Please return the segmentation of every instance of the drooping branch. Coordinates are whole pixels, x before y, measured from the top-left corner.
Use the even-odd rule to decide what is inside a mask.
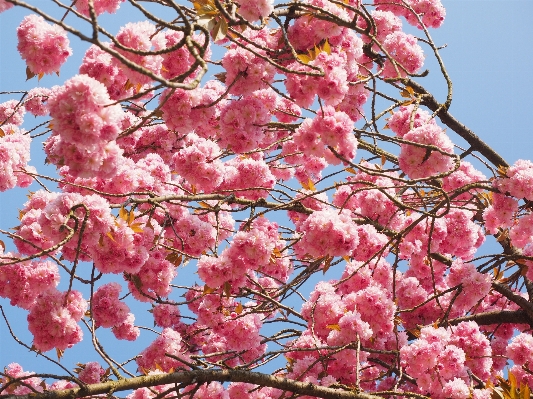
[[[71,399],[130,390],[139,388],[170,384],[179,384],[186,385],[207,383],[215,381],[224,382],[240,382],[249,383],[265,387],[271,387],[301,395],[306,395],[329,399],[378,399],[382,397],[349,390],[336,389],[305,382],[296,381],[261,373],[238,370],[193,370],[164,374],[150,375],[89,385],[79,388],[21,395],[1,395],[1,399]]]

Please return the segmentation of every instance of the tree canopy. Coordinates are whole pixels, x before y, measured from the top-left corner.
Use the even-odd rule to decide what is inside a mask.
[[[447,12],[439,0],[297,0],[284,3],[271,0],[87,0],[40,2],[0,0],[0,13],[18,7],[28,11],[16,32],[18,52],[26,64],[27,79],[36,84],[32,90],[0,93],[11,98],[0,105],[0,191],[32,186],[27,202],[19,205],[19,226],[0,230],[0,296],[24,318],[33,341],[25,342],[10,328],[14,321],[0,308],[12,337],[2,338],[35,352],[56,371],[11,362],[1,374],[0,398],[70,398],[103,395],[133,399],[279,399],[292,397],[371,399],[397,397],[529,399],[533,378],[533,190],[533,162],[521,159],[511,165],[451,113],[453,85],[431,31],[442,25]],[[447,93],[442,99],[426,90],[424,62],[429,57],[436,59]],[[72,54],[71,39],[85,43],[77,75],[62,77],[61,67]],[[88,340],[92,360],[73,367],[60,363],[65,351],[75,353]],[[145,19],[110,28],[100,22],[106,14],[127,15],[134,10]],[[31,163],[30,148],[40,144],[54,175]],[[62,84],[48,88],[40,85],[50,73],[61,77]],[[117,340],[128,341],[126,353],[114,350]],[[140,346],[140,335],[150,337],[148,345]],[[499,247],[487,243],[491,235]]]

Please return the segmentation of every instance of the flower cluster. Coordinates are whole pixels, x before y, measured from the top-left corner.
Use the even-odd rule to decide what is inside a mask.
[[[95,14],[99,15],[105,12],[111,13],[115,13],[118,9],[120,7],[120,3],[126,0],[93,0],[93,5]],[[76,10],[86,16],[90,16],[89,11],[88,0],[78,0],[75,4]]]
[[[273,10],[273,0],[257,0],[253,1],[241,0],[237,0],[236,3],[240,6],[238,10],[239,14],[244,18],[250,22],[256,21],[256,20],[267,17]]]
[[[26,309],[30,309],[34,304],[38,296],[49,289],[57,287],[60,278],[58,269],[56,265],[49,261],[26,261],[12,264],[5,264],[0,267],[0,296],[10,299],[11,305],[20,307]],[[7,253],[3,255],[4,259],[16,258],[15,254]]]
[[[39,350],[44,352],[54,348],[62,350],[66,349],[81,341],[83,336],[82,330],[77,323],[84,316],[87,309],[87,303],[78,291],[72,290],[68,293],[60,292],[54,288],[46,291],[37,298],[28,315],[28,327],[34,338],[33,345]]]
[[[299,227],[299,231],[303,234],[301,239],[297,244],[296,250],[303,255],[308,254],[316,259],[325,256],[348,256],[356,249],[359,242],[358,232],[355,224],[352,220],[348,211],[345,210],[340,212],[333,209],[316,211],[305,220]]]
[[[454,147],[451,141],[442,129],[435,124],[425,124],[411,130],[403,136],[403,139],[421,145],[411,144],[401,144],[401,150],[398,159],[401,169],[413,179],[425,178],[453,170],[454,161],[453,154]],[[430,146],[436,147],[440,152],[430,147]]]
[[[99,363],[95,362],[89,362],[84,364],[82,369],[78,375],[80,380],[88,384],[92,384],[99,383],[101,379],[105,373],[105,370],[101,367]]]
[[[323,157],[330,163],[337,164],[341,161],[326,147],[333,147],[344,159],[351,160],[354,158],[358,143],[352,132],[353,126],[353,121],[349,118],[347,114],[341,111],[337,111],[331,106],[326,106],[321,113],[312,119],[306,119],[295,132],[293,139],[299,150],[308,155]]]
[[[405,17],[408,22],[413,25],[421,28],[420,20],[427,28],[436,28],[440,27],[444,20],[446,15],[446,12],[440,0],[374,0],[374,4],[378,5],[378,10],[387,10],[392,12],[396,15]]]
[[[508,193],[518,199],[524,198],[528,200],[533,200],[533,190],[531,189],[533,182],[533,162],[526,160],[518,160],[515,164],[507,169],[505,173],[505,177],[500,179],[496,180],[495,185],[502,193]]]
[[[13,5],[12,3],[9,3],[5,0],[0,0],[0,12],[6,11],[7,10],[14,6]]]
[[[47,384],[39,377],[29,377],[36,373],[30,372],[25,372],[21,366],[17,363],[11,363],[4,369],[4,373],[5,378],[0,379],[0,383],[8,382],[12,379],[21,379],[25,384],[12,384],[5,389],[1,391],[1,394],[6,395],[25,395],[37,392],[42,392],[48,388]],[[0,3],[0,11],[1,9],[2,3]]]
[[[156,26],[148,21],[133,23],[128,23],[120,29],[115,38],[121,46],[113,44],[110,46],[124,57],[135,64],[151,73],[158,75],[160,74],[163,59],[161,55],[154,55],[142,54],[154,49],[158,50],[164,47],[164,36],[156,33]],[[112,61],[117,67],[122,68],[123,72],[127,77],[130,84],[139,92],[142,86],[151,83],[152,79],[147,75],[124,66],[123,62],[113,57]],[[128,48],[135,51],[128,51]]]
[[[134,91],[134,85],[127,85],[128,78],[124,72],[124,68],[112,62],[113,58],[111,55],[95,45],[91,45],[88,49],[85,54],[79,69],[79,73],[87,75],[103,84],[106,88],[110,98],[114,100],[130,97]]]
[[[137,357],[136,362],[141,370],[153,370],[158,369],[168,373],[172,369],[185,368],[189,368],[184,365],[190,362],[190,358],[187,354],[187,349],[183,344],[181,335],[177,332],[169,328],[165,328],[159,337],[157,338]],[[177,359],[185,360],[185,364]],[[172,356],[167,356],[167,354]]]
[[[0,126],[0,170],[2,170],[0,177],[0,192],[14,188],[15,186],[26,187],[32,183],[33,179],[30,175],[24,172],[36,173],[36,169],[26,164],[30,161],[30,148],[31,138],[25,131],[12,124],[5,124]]]
[[[129,311],[129,307],[123,302],[119,301],[119,296],[121,289],[120,283],[108,283],[98,288],[94,293],[91,303],[91,312],[95,322],[96,327],[101,326],[107,328],[122,324],[127,318]]]
[[[43,116],[48,115],[49,111],[47,103],[48,98],[52,93],[55,88],[49,89],[40,87],[36,87],[28,91],[28,95],[24,102],[24,108],[29,112],[35,116]]]
[[[66,32],[63,28],[56,24],[52,25],[45,22],[44,18],[35,14],[31,14],[24,18],[17,30],[18,45],[17,48],[29,69],[34,75],[58,73],[61,66],[71,54],[72,50],[69,46],[69,42]]]
[[[234,236],[230,246],[223,251],[219,257],[214,257],[202,256],[198,263],[198,274],[203,281],[210,287],[217,288],[227,282],[235,289],[246,284],[246,275],[253,270],[258,270],[263,269],[267,274],[270,269],[269,264],[271,261],[273,252],[278,244],[278,227],[276,223],[272,223],[267,220],[262,218],[258,218],[251,223],[250,226],[240,231]],[[285,270],[281,269],[280,273],[280,277],[287,272],[290,266],[281,264]]]
[[[7,124],[12,124],[18,126],[22,125],[25,112],[25,107],[21,106],[21,103],[15,100],[10,100],[0,104],[0,125]]]
[[[69,165],[69,174],[82,177],[96,177],[109,178],[115,174],[118,161],[121,156],[122,151],[114,141],[120,130],[120,123],[123,116],[120,105],[111,105],[111,100],[104,85],[86,75],[77,75],[69,80],[49,97],[48,104],[53,122],[53,134],[45,143],[45,148],[49,161],[58,166]]]
[[[422,48],[418,44],[417,39],[413,36],[402,31],[397,31],[388,35],[383,43],[383,47],[391,56],[394,62],[387,58],[384,65],[383,74],[384,77],[403,77],[409,74],[414,74],[423,66],[424,56]]]
[[[260,100],[255,97],[244,97],[243,99],[232,102],[222,109],[220,117],[220,145],[225,148],[229,148],[236,153],[243,153],[255,149],[264,137],[263,126],[271,119],[267,109]]]
[[[421,393],[428,394],[438,398],[453,397],[462,397],[463,391],[470,392],[468,384],[468,370],[481,378],[489,377],[492,364],[491,349],[488,339],[481,333],[476,323],[472,322],[462,322],[453,330],[441,328],[425,327],[421,329],[419,338],[411,344],[400,349],[401,364],[411,376],[415,378]]]

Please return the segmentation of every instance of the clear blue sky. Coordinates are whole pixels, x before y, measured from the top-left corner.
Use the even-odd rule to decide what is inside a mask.
[[[533,100],[533,25],[530,20],[533,13],[533,0],[443,0],[448,15],[442,28],[430,31],[437,45],[448,45],[441,53],[454,85],[454,97],[450,112],[475,132],[494,148],[511,164],[518,159],[532,159],[533,137],[531,130],[531,120]],[[12,9],[0,15],[0,91],[24,90],[33,87],[36,81],[25,82],[25,67],[16,50],[16,28],[25,14],[25,10]],[[34,355],[19,347],[10,339],[4,325],[0,321],[0,368],[13,361],[19,361],[25,369],[43,371]],[[17,224],[17,211],[25,200],[26,190],[15,190],[0,195],[0,228],[5,229]],[[46,76],[39,83],[46,87],[61,83],[76,72],[86,47],[78,41],[73,40],[74,55],[62,69],[60,77]],[[426,65],[430,70],[430,76],[421,82],[433,90],[442,102],[445,97],[445,84],[429,54]],[[112,33],[116,33],[120,25],[129,20],[136,21],[141,19],[136,13],[135,16],[106,16],[104,23]],[[43,169],[39,143],[33,143],[31,164],[44,173],[52,169]],[[25,312],[13,320],[15,329],[29,342],[28,336],[23,335],[26,325]],[[76,355],[67,357],[61,362],[70,368],[77,361],[97,360]],[[36,6],[48,6],[51,2],[47,0],[28,1]],[[25,127],[30,128],[34,118],[29,114]],[[143,343],[135,343],[138,349],[145,346],[149,339]],[[0,102],[16,97],[0,96]],[[0,304],[7,305],[7,301],[1,299]],[[128,348],[125,344],[114,349]],[[71,354],[79,352],[75,348]]]

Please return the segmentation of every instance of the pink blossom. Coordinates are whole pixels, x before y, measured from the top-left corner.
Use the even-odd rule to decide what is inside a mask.
[[[514,198],[497,193],[492,193],[492,204],[483,211],[483,218],[485,222],[485,230],[491,234],[496,234],[499,228],[510,228],[513,224],[514,216],[518,210],[518,201]]]
[[[48,388],[47,384],[39,377],[29,377],[36,373],[23,371],[23,368],[17,363],[10,363],[4,370],[4,375],[8,379],[21,379],[24,384],[12,384],[5,389],[1,391],[1,394],[6,395],[25,395],[35,393],[35,391],[42,392]],[[5,382],[3,378],[1,382]]]
[[[167,297],[171,291],[170,283],[177,274],[175,266],[167,260],[162,252],[154,251],[136,274],[125,274],[128,281],[128,287],[130,291],[137,300],[144,302],[152,302],[157,296],[162,297]]]
[[[244,18],[250,22],[253,22],[259,19],[267,17],[273,10],[273,0],[256,0],[252,1],[248,0],[238,0],[237,2],[240,6],[238,10],[239,14]]]
[[[412,104],[407,106],[401,106],[388,120],[387,125],[397,136],[402,138],[410,131],[426,124],[436,125],[435,119],[425,110],[419,107],[415,108]]]
[[[165,328],[162,332],[160,336],[155,339],[146,349],[142,351],[139,357],[137,357],[136,362],[141,370],[154,370],[157,368],[169,373],[170,369],[188,368],[185,364],[174,358],[165,355],[168,354],[186,361],[186,362],[190,362],[189,356],[186,353],[187,349],[182,340],[181,334],[169,328]]]
[[[14,100],[10,100],[0,104],[0,126],[4,124],[12,124],[18,126],[22,125],[25,112],[25,109],[19,101]]]
[[[120,130],[120,124],[123,114],[119,104],[110,106],[111,100],[104,85],[94,79],[84,75],[77,75],[69,80],[49,97],[48,104],[53,122],[53,134],[45,143],[45,148],[49,161],[59,166],[68,165],[70,174],[74,176],[87,177],[97,176],[107,178],[115,174],[118,160],[122,155],[122,151],[113,140],[117,137]]]
[[[79,69],[79,73],[87,75],[100,82],[106,87],[111,99],[116,100],[128,97],[134,94],[134,86],[129,87],[127,84],[128,78],[124,72],[124,69],[112,62],[113,59],[111,55],[95,45],[91,45],[88,49],[85,54]]]
[[[88,384],[92,384],[99,383],[101,379],[105,373],[105,370],[101,367],[99,363],[95,362],[89,362],[84,364],[82,370],[78,373],[80,380]]]
[[[495,185],[503,194],[507,192],[518,199],[524,198],[528,200],[533,200],[533,192],[531,189],[533,182],[533,163],[526,160],[519,160],[505,172],[507,177],[496,180]]]
[[[383,71],[383,77],[403,77],[409,74],[414,74],[423,66],[424,56],[422,48],[418,45],[417,40],[414,36],[407,34],[402,31],[396,31],[387,36],[383,44],[383,46],[395,61],[398,69],[398,73],[390,59],[386,59]]]
[[[435,146],[445,153],[442,153],[428,148],[407,144],[401,144],[401,150],[398,158],[400,166],[404,172],[408,174],[412,179],[424,178],[452,170],[454,164],[452,155],[454,147],[451,141],[441,128],[432,124],[426,124],[410,131],[402,137],[406,140],[416,143]]]
[[[345,256],[356,250],[359,241],[357,229],[355,225],[352,221],[347,211],[338,212],[332,209],[326,210],[316,211],[305,220],[301,225],[299,231],[304,234],[301,239],[297,244],[298,250],[302,255],[307,253],[313,257],[318,258],[326,256]]]
[[[27,164],[30,159],[30,150],[31,138],[25,131],[12,124],[5,124],[0,127],[4,137],[0,137],[0,169],[2,172],[0,175],[0,192],[14,188],[15,186],[26,187],[32,183],[33,178],[25,174],[24,171],[36,173],[35,169]]]
[[[92,298],[91,309],[95,322],[96,326],[101,326],[107,328],[122,324],[127,318],[129,311],[129,307],[124,303],[119,301],[119,296],[121,289],[120,285],[117,283],[108,283],[98,288],[95,292]]]
[[[179,309],[177,305],[165,304],[160,304],[155,306],[152,310],[153,315],[155,324],[161,327],[172,327],[178,325],[180,322],[180,313]]]
[[[509,359],[513,361],[515,365],[520,366],[528,363],[533,364],[533,338],[530,334],[522,333],[513,338],[511,342],[508,346],[506,351],[506,355]]]
[[[148,52],[154,49],[158,50],[164,46],[164,38],[162,34],[157,34],[155,25],[147,21],[133,23],[128,23],[120,29],[116,36],[116,40],[123,46],[135,50],[141,53],[134,53],[127,50],[123,50],[112,44],[111,47],[129,60],[141,67],[155,74],[160,74],[163,59],[161,55],[145,55],[141,52]],[[122,69],[129,81],[134,87],[151,83],[152,79],[146,75],[124,66],[117,58],[112,59],[113,64]],[[136,88],[136,92],[141,91]]]
[[[9,9],[14,6],[12,5],[14,4],[8,2],[4,0],[0,0],[0,13]]]
[[[443,393],[447,398],[456,399],[466,399],[471,397],[470,389],[463,379],[455,378],[451,381],[447,382],[443,388]]]
[[[18,43],[17,48],[28,67],[31,72],[35,74],[50,74],[58,72],[61,66],[72,53],[65,30],[60,26],[55,24],[53,25],[46,23],[43,17],[34,14],[30,14],[24,18],[17,30]]]
[[[9,298],[11,305],[20,307],[26,309],[31,309],[39,295],[51,288],[55,288],[59,282],[60,278],[57,265],[49,261],[26,261],[20,263],[4,265],[0,267],[0,296]],[[7,259],[14,255],[8,253],[3,256]]]
[[[491,275],[479,273],[476,268],[472,263],[463,263],[462,259],[457,259],[452,264],[448,278],[448,284],[451,286],[455,286],[461,284],[463,290],[455,300],[454,305],[463,310],[468,310],[476,304],[480,300],[486,296],[491,288],[492,280],[490,276]]]
[[[136,340],[140,334],[139,328],[134,325],[135,318],[133,314],[129,313],[126,319],[123,323],[116,325],[112,327],[112,331],[116,338],[121,340],[125,340],[132,341]]]
[[[115,13],[118,9],[120,7],[120,3],[126,0],[93,0],[93,5],[96,15],[99,15],[105,12],[111,13]],[[75,4],[76,10],[88,17],[89,13],[88,0],[78,0]]]
[[[237,196],[249,199],[256,200],[260,198],[266,198],[268,195],[268,190],[275,186],[276,181],[267,165],[263,159],[257,159],[236,157],[224,163],[226,172],[223,182],[218,190],[233,190]]]
[[[84,316],[87,309],[87,303],[78,291],[71,290],[68,294],[58,291],[54,288],[47,291],[42,294],[37,298],[28,315],[28,328],[34,337],[33,344],[38,350],[45,352],[54,348],[62,350],[69,348],[82,340],[83,334],[81,329],[77,322]]]
[[[28,91],[27,99],[25,100],[24,105],[25,109],[29,112],[35,116],[43,116],[47,115],[49,111],[47,103],[48,98],[52,93],[55,88],[51,89],[37,87]]]

